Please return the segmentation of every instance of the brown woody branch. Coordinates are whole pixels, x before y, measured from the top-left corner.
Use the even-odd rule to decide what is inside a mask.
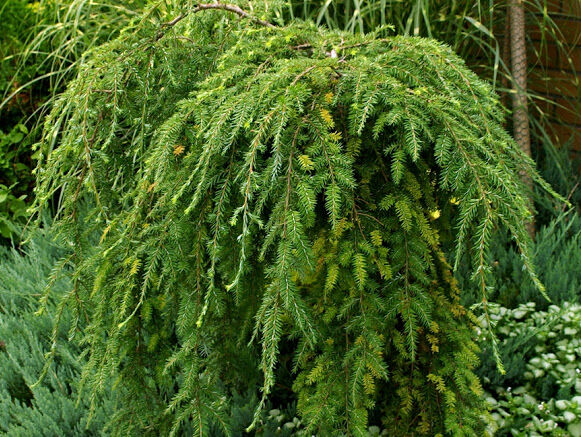
[[[205,10],[222,10],[234,13],[241,17],[266,27],[275,28],[273,24],[267,21],[259,19],[251,15],[238,6],[229,4],[215,3],[204,4],[200,3],[195,8],[188,12],[182,14],[170,21],[162,24],[162,29],[166,29],[159,32],[155,39],[157,41],[163,37],[169,28],[174,26],[189,15]]]

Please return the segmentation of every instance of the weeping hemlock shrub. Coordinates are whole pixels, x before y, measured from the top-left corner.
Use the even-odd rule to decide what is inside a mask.
[[[451,228],[458,259],[467,246],[486,313],[488,240],[499,223],[509,229],[533,280],[525,223],[530,218],[528,199],[518,171],[524,171],[549,190],[502,127],[502,111],[496,96],[446,46],[421,38],[358,36],[324,30],[303,22],[275,28],[253,19],[234,19],[228,11],[201,11],[199,6],[156,28],[147,25],[87,54],[78,76],[60,97],[46,123],[39,172],[37,210],[57,195],[60,200],[57,228],[75,246],[74,269],[79,286],[68,297],[72,307],[91,318],[84,332],[88,358],[82,381],[98,392],[113,374],[125,398],[111,428],[120,434],[206,433],[216,425],[228,434],[228,404],[232,393],[254,388],[259,392],[255,418],[249,429],[260,427],[261,411],[284,369],[291,369],[292,387],[303,426],[312,434],[364,434],[370,424],[400,435],[422,434],[481,435],[484,424],[482,390],[473,370],[478,362],[474,334],[475,317],[460,304],[460,293],[441,248]],[[87,218],[79,219],[76,205],[82,198],[94,204]],[[102,236],[94,249],[86,236],[96,230]],[[269,18],[259,7],[253,14]]]

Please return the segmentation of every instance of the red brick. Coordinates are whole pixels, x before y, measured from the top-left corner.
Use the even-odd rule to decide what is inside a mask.
[[[562,3],[564,1],[570,1],[568,0],[547,0],[544,2],[541,0],[540,2],[530,1],[524,1],[525,9],[527,14],[535,14],[542,15],[544,12],[544,6],[546,3],[546,9],[549,15],[557,14],[561,14],[563,10]]]
[[[533,67],[537,65],[540,65],[551,68],[559,68],[561,63],[560,58],[564,55],[560,52],[555,43],[545,43],[535,42],[527,47],[527,54],[529,66]]]
[[[562,0],[563,2],[562,8],[561,12],[567,15],[574,17],[581,18],[581,3],[577,0]]]
[[[572,73],[556,70],[551,70],[543,71],[540,69],[535,69],[529,74],[528,85],[529,89],[541,93],[549,93],[552,95],[559,95],[569,97],[578,97],[580,94],[580,85],[581,77],[576,78]]]
[[[526,36],[534,41],[539,41],[543,40],[548,41],[560,40],[568,44],[578,44],[581,38],[581,21],[577,20],[572,20],[560,15],[551,15],[555,28],[548,29],[547,31],[544,25],[542,16],[536,15],[534,20],[527,23]]]
[[[531,109],[537,118],[541,117],[553,119],[555,111],[555,102],[551,98],[546,96],[541,95],[536,98],[534,98],[531,104]]]
[[[563,145],[568,141],[572,141],[572,149],[581,150],[581,127],[569,126],[568,125],[552,124],[549,128],[550,135],[554,141],[558,145]]]
[[[547,0],[546,4],[547,10],[548,13],[551,14],[558,13],[562,12],[562,0]]]
[[[581,124],[581,114],[579,111],[579,101],[576,99],[570,99],[557,98],[555,101],[555,118],[560,121],[570,124]]]
[[[577,72],[581,73],[581,45],[579,46],[563,50],[561,50],[560,57],[560,68],[567,70],[571,70],[573,67]]]

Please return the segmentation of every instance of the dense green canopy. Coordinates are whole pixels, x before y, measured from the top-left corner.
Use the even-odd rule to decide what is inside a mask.
[[[446,46],[421,38],[358,36],[324,30],[303,22],[275,28],[252,19],[234,20],[228,11],[199,11],[199,7],[158,28],[147,25],[85,55],[83,68],[56,104],[46,123],[39,174],[37,209],[58,197],[60,234],[74,246],[75,287],[68,300],[90,322],[84,333],[89,360],[84,379],[95,391],[113,374],[126,398],[126,408],[117,414],[117,433],[208,432],[209,423],[221,423],[231,392],[263,387],[255,421],[283,371],[290,368],[299,411],[311,432],[364,434],[370,423],[406,434],[480,435],[484,423],[480,383],[471,371],[477,363],[477,349],[472,340],[474,317],[459,304],[459,293],[442,251],[443,238],[452,238],[457,247],[456,264],[466,246],[474,263],[474,279],[480,283],[486,315],[486,250],[492,230],[499,224],[509,228],[531,275],[525,222],[530,218],[528,198],[518,172],[525,172],[547,188],[502,126],[502,112],[496,96]]]

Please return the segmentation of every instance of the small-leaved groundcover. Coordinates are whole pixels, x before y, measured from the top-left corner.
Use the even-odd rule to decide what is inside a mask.
[[[260,426],[261,411],[275,392],[297,399],[297,412],[307,433],[365,435],[370,425],[398,435],[424,434],[481,435],[485,411],[480,382],[473,372],[478,360],[473,315],[460,304],[459,291],[442,251],[442,239],[452,228],[457,258],[469,246],[475,280],[481,288],[485,315],[488,267],[485,260],[490,235],[499,224],[508,228],[533,279],[525,224],[530,217],[528,195],[518,172],[525,172],[550,191],[501,125],[504,117],[497,97],[450,49],[434,41],[419,38],[360,36],[331,32],[303,22],[277,27],[264,4],[257,2],[251,16],[234,5],[192,5],[157,27],[149,20],[114,41],[85,55],[79,74],[60,97],[46,121],[37,191],[37,210],[58,199],[58,230],[74,247],[75,286],[69,304],[90,321],[83,332],[88,358],[82,380],[97,392],[113,374],[124,401],[112,427],[118,434],[208,433],[209,425],[230,432],[226,416],[232,393],[254,389],[259,393],[252,429]],[[79,201],[93,205],[87,216],[78,217]]]
[[[515,385],[501,386],[493,384],[493,391],[488,399],[492,406],[492,416],[495,430],[516,435],[528,435],[581,436],[581,340],[579,334],[581,327],[581,304],[564,302],[561,306],[551,305],[547,311],[536,311],[534,303],[524,304],[512,310],[496,306],[490,308],[491,320],[498,335],[500,351],[506,351],[507,356],[520,355],[517,361],[511,362],[516,371],[510,376]],[[490,381],[483,380],[487,386]]]

